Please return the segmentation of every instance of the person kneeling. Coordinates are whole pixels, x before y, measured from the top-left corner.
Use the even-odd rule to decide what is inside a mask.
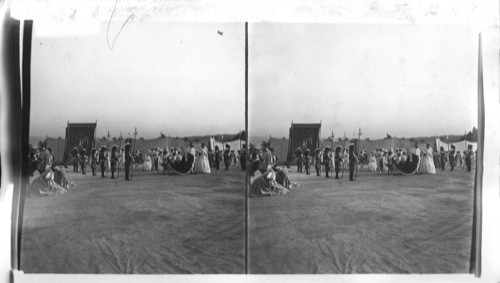
[[[258,178],[254,180],[251,186],[249,194],[251,196],[268,196],[281,195],[289,193],[290,189],[283,186],[276,181],[276,173],[271,167],[267,171]]]

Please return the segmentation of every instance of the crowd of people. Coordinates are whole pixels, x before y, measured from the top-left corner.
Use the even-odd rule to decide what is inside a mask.
[[[355,153],[355,145],[351,143],[348,148],[337,147],[333,151],[328,145],[323,149],[316,149],[313,154],[309,149],[300,147],[295,150],[295,156],[297,168],[297,172],[310,175],[313,165],[317,176],[321,176],[325,171],[325,178],[331,178],[330,174],[335,172],[335,179],[340,179],[339,174],[345,170],[349,170],[349,181],[356,181],[358,167],[361,171],[365,165],[369,171],[382,173],[417,174],[436,174],[436,168],[444,171],[446,166],[453,170],[460,168],[470,172],[475,167],[476,153],[470,144],[465,152],[456,151],[453,144],[447,152],[442,146],[436,155],[429,143],[422,151],[416,142],[413,148],[408,150],[400,148],[392,149],[379,149],[372,151],[369,156],[364,150]],[[273,149],[263,144],[260,150],[254,149],[251,154],[251,176],[253,177],[257,171],[261,171],[261,176],[255,179],[252,183],[249,196],[261,196],[285,194],[291,191],[291,183],[285,168],[277,166],[278,158]]]
[[[92,176],[96,176],[100,171],[100,176],[105,179],[110,172],[112,179],[118,178],[121,170],[123,171],[125,180],[132,180],[132,169],[138,169],[141,163],[143,170],[157,173],[172,174],[182,174],[201,173],[210,174],[212,170],[227,170],[231,167],[239,167],[242,171],[246,171],[246,151],[244,146],[242,150],[233,151],[227,143],[222,151],[217,145],[212,152],[203,142],[197,150],[191,142],[189,147],[184,149],[173,146],[170,150],[166,149],[155,148],[148,150],[144,154],[139,150],[133,151],[129,142],[122,149],[115,145],[110,150],[105,146],[92,149],[89,154],[86,149],[76,147],[72,149],[71,154],[72,167],[74,173],[80,173],[86,176],[88,167]],[[34,172],[39,172],[39,176],[30,184],[29,195],[56,195],[65,193],[73,184],[67,180],[66,165],[54,166],[54,158],[52,149],[41,146],[37,148],[30,147],[28,165],[30,169],[30,175],[34,176]]]
[[[369,154],[364,150],[354,153],[354,146],[352,143],[348,149],[343,149],[339,145],[333,154],[328,145],[324,150],[316,149],[313,156],[308,149],[296,148],[295,155],[297,162],[297,171],[310,174],[311,165],[314,165],[317,177],[321,175],[322,171],[326,171],[326,177],[330,177],[328,172],[335,170],[337,179],[339,170],[349,169],[351,174],[354,167],[362,169],[366,166],[369,171],[384,173],[399,173],[396,169],[404,167],[412,161],[415,164],[412,173],[429,174],[436,174],[436,168],[444,171],[448,166],[452,170],[459,168],[466,170],[470,172],[475,166],[475,159],[476,154],[471,144],[465,152],[456,151],[453,144],[447,152],[442,146],[437,154],[428,143],[424,149],[420,150],[417,143],[413,148],[408,150],[403,148],[389,149],[380,149],[374,150]]]
[[[410,154],[414,154],[418,156],[421,161],[415,173],[428,174],[436,174],[436,169],[444,171],[446,167],[452,170],[458,168],[466,170],[470,172],[475,167],[476,157],[476,153],[470,144],[465,152],[456,151],[454,145],[450,145],[450,150],[446,150],[442,147],[440,147],[439,152],[435,154],[430,144],[426,145],[425,149],[419,150],[417,143],[414,149],[410,150]],[[397,164],[401,162],[405,162],[409,157],[406,150],[397,148],[395,151],[383,149],[372,151],[369,158],[368,166],[368,170],[374,172],[380,172],[391,171],[393,164]],[[360,155],[367,156],[367,152],[362,152]]]
[[[218,170],[222,168],[227,171],[230,167],[236,167],[241,168],[242,171],[245,171],[245,153],[244,155],[245,149],[233,151],[227,143],[223,151],[216,145],[213,150],[208,148],[203,142],[200,148],[196,149],[191,142],[189,147],[183,150],[180,148],[172,147],[170,150],[166,148],[163,149],[159,148],[146,151],[143,170],[147,171],[173,173],[172,168],[175,168],[175,164],[180,163],[187,153],[195,157],[193,171],[195,173],[211,173],[211,169]]]
[[[173,147],[169,149],[154,148],[147,150],[144,155],[140,150],[133,151],[128,142],[122,149],[114,145],[109,151],[105,145],[98,149],[92,149],[88,155],[86,149],[74,147],[71,153],[73,172],[86,175],[89,166],[93,177],[99,173],[103,179],[110,171],[112,180],[119,177],[120,171],[124,172],[125,180],[131,180],[132,170],[142,164],[142,170],[158,173],[171,174],[210,173],[214,170],[227,170],[231,167],[236,167],[245,172],[247,166],[246,157],[246,146],[241,150],[233,151],[227,143],[222,151],[217,145],[212,151],[204,143],[197,149],[191,144],[186,148]],[[452,144],[448,152],[442,146],[437,154],[428,143],[421,151],[416,143],[413,148],[408,150],[402,148],[373,150],[369,155],[365,150],[355,152],[355,146],[351,143],[347,149],[337,146],[334,150],[327,146],[323,149],[317,149],[312,153],[308,148],[296,148],[295,153],[297,172],[310,175],[313,167],[318,177],[325,171],[325,177],[330,178],[335,172],[335,178],[339,179],[339,173],[349,170],[349,181],[356,181],[357,170],[366,167],[368,171],[383,173],[401,173],[436,174],[436,170],[444,170],[449,167],[451,171],[460,168],[470,172],[475,166],[476,154],[470,145],[465,152],[456,151]],[[252,183],[251,195],[268,195],[289,193],[292,184],[287,175],[288,168],[277,166],[278,158],[273,149],[263,144],[260,150],[251,150],[249,163],[251,176],[260,170],[261,176]],[[41,195],[63,194],[74,184],[68,181],[65,166],[53,166],[54,158],[51,148],[31,148],[28,161],[32,177],[37,170],[40,176],[32,182],[30,194]]]
[[[30,147],[28,161],[28,165],[30,176],[34,176],[34,172],[39,172],[39,176],[30,184],[27,194],[30,196],[43,196],[64,194],[74,183],[68,181],[66,171],[62,168],[53,165],[53,160],[54,160],[51,148],[40,147],[36,148]]]

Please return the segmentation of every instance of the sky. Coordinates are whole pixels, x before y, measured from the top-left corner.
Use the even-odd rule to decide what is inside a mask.
[[[81,35],[49,36],[35,22],[32,49],[31,136],[64,137],[67,122],[84,123],[97,121],[97,137],[105,136],[109,130],[111,136],[118,137],[121,131],[125,137],[137,127],[139,137],[156,138],[162,132],[167,135],[178,136],[203,135],[225,133],[236,133],[244,129],[245,114],[245,79],[244,58],[245,42],[244,23],[194,23],[130,22],[126,24],[117,38],[113,49],[109,48],[106,39],[107,23],[102,23],[97,33]],[[111,44],[122,23],[111,23],[109,37]]]
[[[466,26],[408,25],[307,24],[255,23],[249,26],[249,136],[259,136],[288,137],[290,123],[322,123],[321,133],[324,138],[334,133],[336,139],[346,134],[351,139],[361,128],[362,138],[376,139],[385,137],[386,133],[399,137],[412,137],[455,134],[462,134],[477,125],[477,96],[478,36]]]

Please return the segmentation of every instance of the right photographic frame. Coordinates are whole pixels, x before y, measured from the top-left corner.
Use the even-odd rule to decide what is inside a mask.
[[[362,274],[381,273],[390,274],[469,273],[474,262],[474,216],[476,159],[478,148],[478,34],[466,26],[380,24],[311,24],[266,22],[248,24],[248,145],[250,169],[249,195],[247,212],[248,226],[247,268],[250,274]]]

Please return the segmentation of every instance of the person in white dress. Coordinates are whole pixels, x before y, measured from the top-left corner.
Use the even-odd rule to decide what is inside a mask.
[[[146,158],[144,163],[144,167],[143,167],[145,171],[151,171],[152,167],[152,162],[151,157],[149,153],[146,153]]]
[[[119,167],[122,171],[124,169],[125,159],[125,153],[124,148],[121,148],[120,151],[120,158],[119,163]]]
[[[436,171],[433,158],[433,153],[432,149],[428,143],[423,151],[423,157],[421,165],[421,170],[419,171],[423,174],[436,174]]]
[[[205,145],[205,143],[202,143],[195,163],[194,171],[197,173],[211,173],[208,157],[208,151]]]
[[[371,172],[376,172],[377,170],[377,160],[375,151],[372,151],[371,153],[370,160],[368,166],[368,170]]]

